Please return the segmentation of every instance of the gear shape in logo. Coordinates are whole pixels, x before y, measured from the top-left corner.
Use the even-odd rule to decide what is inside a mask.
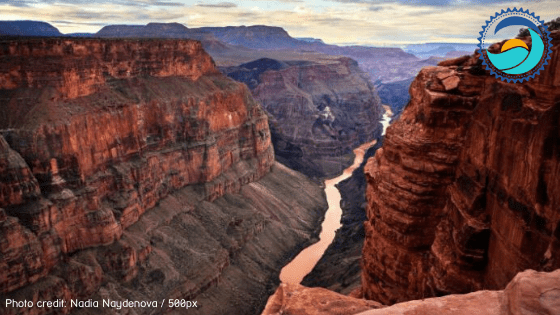
[[[521,82],[532,79],[547,65],[550,58],[552,41],[548,28],[540,18],[531,13],[527,10],[513,8],[506,11],[496,12],[495,16],[491,16],[489,21],[486,21],[486,25],[482,26],[483,30],[480,32],[479,43],[480,58],[486,67],[495,77],[508,82]],[[502,44],[501,52],[495,53],[488,51],[490,45],[487,41],[488,35],[494,35],[504,28],[513,25],[527,26],[531,37],[531,50],[523,40],[519,39],[511,39]]]

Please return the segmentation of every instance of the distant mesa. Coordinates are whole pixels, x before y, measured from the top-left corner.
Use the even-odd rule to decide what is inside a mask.
[[[423,44],[415,44],[407,45],[404,49],[406,52],[411,53],[420,58],[428,58],[434,56],[445,57],[448,53],[456,51],[467,52],[469,55],[478,48],[473,44],[451,43],[425,43]]]
[[[178,23],[150,23],[146,25],[109,25],[104,27],[94,35],[97,37],[101,37],[105,38],[110,37],[127,37],[150,38],[187,38],[199,40],[212,39],[210,34],[204,34],[196,30],[188,28],[182,24]]]
[[[146,25],[109,25],[104,27],[94,35],[94,37],[109,38],[164,38],[187,39],[193,39],[201,41],[204,49],[210,52],[221,52],[233,49],[231,46],[219,40],[210,33],[202,31],[199,29],[188,28],[182,24],[178,23],[150,23]]]
[[[253,26],[239,26],[217,27],[205,27],[199,28],[199,30],[206,33],[210,33],[220,40],[233,45],[239,45],[254,49],[293,49],[306,46],[308,43],[300,41],[290,36],[283,28],[279,27],[260,25]]]
[[[5,36],[26,36],[49,37],[54,37],[63,36],[63,34],[55,27],[45,22],[24,20],[26,21],[0,21],[0,35]]]

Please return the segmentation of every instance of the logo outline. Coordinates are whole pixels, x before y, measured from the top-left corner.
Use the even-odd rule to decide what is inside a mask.
[[[518,10],[515,6],[513,9],[509,8],[506,10],[502,9],[501,12],[495,12],[495,16],[490,16],[490,20],[487,20],[485,25],[482,26],[482,30],[478,38],[479,44],[478,44],[480,56],[479,57],[487,70],[497,78],[507,82],[519,82],[528,81],[540,73],[551,58],[552,46],[550,32],[540,17],[529,11],[528,9],[524,11],[521,6]],[[484,49],[483,46],[488,28],[502,16],[506,16],[510,17],[517,16],[522,17],[530,21],[537,21],[539,25],[535,24],[540,30],[540,36],[544,46],[544,50],[539,61],[534,67],[527,71],[520,74],[509,74],[504,72],[493,65],[488,56],[488,48]]]

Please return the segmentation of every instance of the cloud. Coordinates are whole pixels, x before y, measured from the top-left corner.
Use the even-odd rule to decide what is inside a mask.
[[[346,21],[345,19],[336,17],[315,17],[308,20],[311,22],[312,22],[323,25],[338,25],[342,23],[345,23]]]
[[[173,6],[175,7],[184,6],[184,4],[180,2],[173,2],[157,0],[138,0],[140,1],[127,0],[60,0],[0,0],[0,4],[6,4],[15,7],[23,7],[35,5],[55,5],[60,4],[75,5],[86,6],[94,4],[109,4],[121,6],[139,7],[158,6],[162,6],[166,7]]]
[[[60,24],[68,26],[91,26],[102,27],[108,25],[104,23],[95,23],[77,22],[61,20],[57,20],[55,21],[51,21],[51,23]]]
[[[16,7],[27,7],[28,5],[28,1],[22,0],[0,0],[0,4],[5,4]]]
[[[306,2],[303,0],[249,0],[254,2],[261,1],[275,2],[286,3],[301,3]]]
[[[507,0],[330,0],[328,1],[343,3],[359,3],[374,4],[391,3],[395,3],[412,6],[433,6],[437,7],[442,6],[483,5],[487,5],[501,3],[512,2]]]
[[[88,32],[97,32],[101,26],[112,24],[146,24],[150,22],[180,22],[190,27],[215,26],[263,25],[283,27],[292,37],[308,37],[321,38],[327,43],[337,44],[348,43],[367,45],[396,45],[427,42],[452,42],[475,43],[482,26],[489,17],[506,6],[496,1],[478,5],[479,0],[454,0],[452,5],[417,5],[434,1],[418,1],[411,5],[403,0],[339,0],[286,4],[297,0],[250,0],[242,1],[226,0],[229,5],[222,6],[225,0],[214,0],[210,3],[203,3],[192,0],[192,4],[179,5],[172,8],[161,3],[179,3],[185,0],[45,0],[39,7],[33,0],[26,0],[31,6],[14,6],[14,1],[0,0],[1,19],[20,20],[42,20],[51,23],[63,33]],[[554,0],[522,1],[514,3],[517,7],[531,5],[530,9],[547,21],[560,15],[560,9]],[[255,6],[260,10],[252,10]],[[214,7],[225,9],[210,9]]]
[[[230,2],[219,2],[221,3],[211,4],[197,4],[195,5],[201,7],[220,8],[233,8],[237,7],[237,4]]]

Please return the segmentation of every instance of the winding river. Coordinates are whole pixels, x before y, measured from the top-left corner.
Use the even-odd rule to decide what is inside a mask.
[[[322,226],[321,232],[319,236],[320,240],[301,251],[295,258],[282,269],[279,278],[284,283],[299,284],[308,273],[310,273],[334,238],[336,230],[341,227],[341,222],[342,211],[340,206],[341,196],[335,185],[351,176],[353,171],[362,163],[364,155],[368,148],[375,144],[376,140],[363,144],[354,150],[355,159],[352,165],[343,171],[341,175],[335,178],[325,180],[325,192],[327,197],[328,207]],[[382,135],[384,135],[390,122],[391,112],[387,110],[381,122],[383,126],[383,131]]]

